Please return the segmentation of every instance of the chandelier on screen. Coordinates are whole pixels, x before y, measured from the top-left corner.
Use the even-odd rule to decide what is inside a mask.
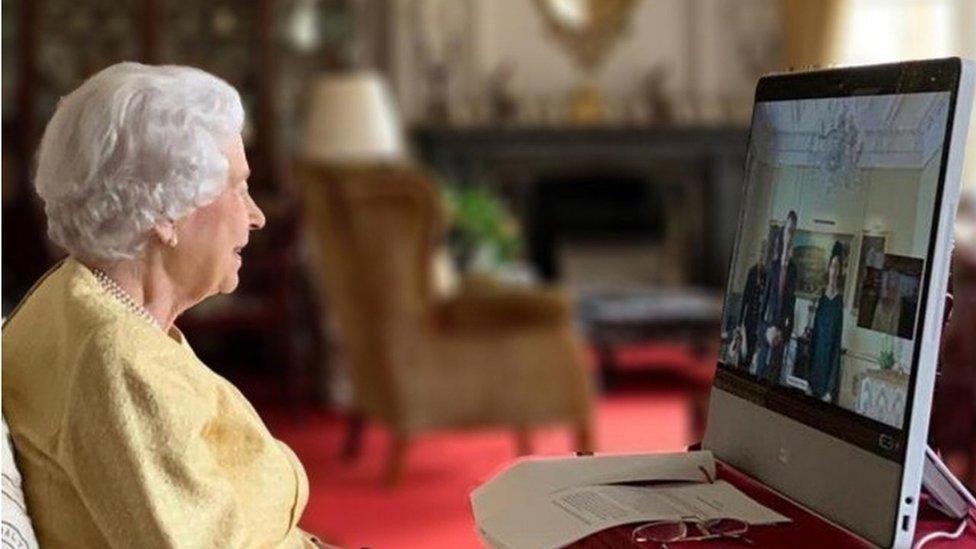
[[[828,191],[851,190],[861,185],[861,174],[859,166],[864,146],[862,134],[850,109],[846,105],[838,112],[838,116],[831,122],[822,122],[815,154],[816,163],[824,179]]]

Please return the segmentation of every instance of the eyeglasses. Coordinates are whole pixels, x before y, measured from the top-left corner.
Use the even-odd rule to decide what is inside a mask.
[[[724,538],[734,539],[754,546],[754,541],[742,536],[748,531],[748,523],[737,519],[728,519],[724,518],[705,520],[691,518],[679,521],[660,521],[652,522],[639,526],[632,531],[632,538],[635,543],[657,543],[661,549],[667,549],[669,543],[706,540]]]

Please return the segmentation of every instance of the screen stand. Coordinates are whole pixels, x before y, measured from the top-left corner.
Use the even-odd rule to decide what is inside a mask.
[[[931,497],[929,504],[936,509],[950,517],[960,519],[966,517],[972,508],[976,508],[976,499],[958,479],[951,473],[931,447],[926,447],[926,457],[923,472],[923,488]]]

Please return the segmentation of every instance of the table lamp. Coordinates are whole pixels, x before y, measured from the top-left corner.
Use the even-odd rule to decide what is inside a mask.
[[[346,73],[326,75],[313,82],[310,91],[302,159],[316,163],[350,165],[396,164],[404,161],[407,157],[402,128],[394,102],[384,80],[379,74],[369,71],[357,71]]]

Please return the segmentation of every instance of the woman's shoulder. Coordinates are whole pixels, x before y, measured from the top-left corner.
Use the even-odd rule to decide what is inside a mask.
[[[96,293],[96,289],[61,264],[42,279],[21,303],[3,327],[3,358],[4,412],[16,415],[22,423],[35,420],[41,425],[56,410],[74,403],[85,406],[110,401],[130,401],[134,390],[152,396],[148,401],[159,401],[169,394],[183,400],[197,398],[212,399],[215,383],[212,373],[199,363],[192,352],[137,316],[120,313]],[[30,414],[45,410],[41,417]]]
[[[822,314],[838,312],[843,309],[843,300],[842,293],[839,292],[830,297],[826,289],[821,292],[819,299],[817,301],[817,311]]]
[[[164,336],[149,337],[140,332],[135,333],[122,323],[104,323],[93,328],[86,340],[82,342],[72,368],[73,380],[67,382],[65,389],[66,400],[89,409],[91,399],[100,399],[100,408],[114,414],[128,414],[127,410],[141,409],[168,416],[188,414],[202,418],[211,416],[219,398],[220,388],[211,372],[190,353],[174,342],[169,345],[159,343],[159,339],[169,339]]]
[[[160,330],[153,325],[140,326],[136,323],[105,321],[91,324],[85,327],[88,335],[79,342],[79,349],[83,349],[88,353],[114,361],[125,363],[159,362],[163,363],[184,362],[192,360],[193,356],[181,345],[168,337]]]
[[[126,306],[102,289],[92,274],[76,260],[68,257],[56,266],[35,285],[15,311],[4,328],[4,345],[22,346],[34,358],[50,355],[85,362],[84,366],[90,374],[105,368],[103,373],[119,375],[125,369],[183,370],[184,374],[195,370],[185,366],[197,360],[188,347],[172,339],[155,326],[129,311]]]
[[[126,383],[141,379],[142,383],[176,385],[196,391],[211,388],[215,383],[213,374],[196,357],[188,347],[173,340],[156,327],[148,324],[141,326],[137,323],[119,322],[102,322],[91,327],[89,337],[82,343],[84,367],[89,371],[98,370],[100,375],[111,378],[124,378]]]
[[[73,344],[77,339],[86,338],[93,332],[111,332],[115,329],[126,330],[129,324],[125,307],[100,287],[93,274],[76,260],[69,257],[60,261],[39,279],[10,314],[4,325],[4,339],[31,340],[40,340],[55,344],[64,339],[70,339]]]

